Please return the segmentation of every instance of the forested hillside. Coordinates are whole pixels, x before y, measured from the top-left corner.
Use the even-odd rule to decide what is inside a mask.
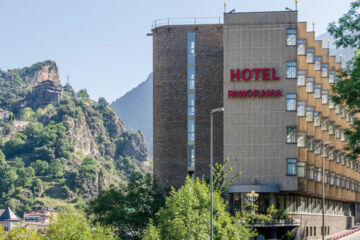
[[[56,62],[46,61],[26,68],[4,71],[0,71],[0,195],[0,209],[8,205],[21,216],[23,212],[37,206],[41,206],[57,208],[74,208],[82,205],[84,201],[92,198],[104,189],[112,185],[124,184],[134,171],[147,172],[150,168],[148,153],[144,137],[140,132],[128,131],[103,97],[96,102],[90,99],[85,89],[75,92],[69,84],[61,86],[57,69]]]

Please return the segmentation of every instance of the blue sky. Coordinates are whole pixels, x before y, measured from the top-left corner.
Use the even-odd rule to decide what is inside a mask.
[[[48,59],[56,61],[59,67],[61,80],[64,84],[68,75],[73,86],[76,90],[86,88],[94,100],[103,95],[109,101],[116,99],[146,79],[148,75],[152,70],[152,38],[145,35],[150,32],[153,21],[158,18],[179,17],[222,17],[224,1],[214,0],[133,0],[129,1],[117,0],[0,0],[0,68],[4,70],[31,65],[36,62]],[[317,34],[325,33],[328,23],[337,19],[348,9],[351,0],[299,0],[299,21],[315,21]],[[226,10],[248,11],[284,10],[286,6],[294,9],[294,0],[228,0]]]

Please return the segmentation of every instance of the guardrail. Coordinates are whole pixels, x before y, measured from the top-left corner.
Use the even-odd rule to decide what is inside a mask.
[[[155,20],[152,25],[152,28],[155,28],[161,26],[174,25],[178,25],[205,24],[222,24],[223,22],[223,17],[190,17],[188,18],[164,18]]]

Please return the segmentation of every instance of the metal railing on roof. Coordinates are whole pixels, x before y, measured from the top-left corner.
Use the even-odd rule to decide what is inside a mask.
[[[160,27],[158,26],[177,25],[183,25],[202,24],[223,24],[223,17],[189,17],[187,18],[167,18],[157,19],[153,22],[152,27],[153,28]]]

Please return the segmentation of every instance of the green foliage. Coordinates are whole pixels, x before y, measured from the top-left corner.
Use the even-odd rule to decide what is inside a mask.
[[[92,157],[90,156],[86,156],[82,161],[81,166],[79,172],[82,177],[87,178],[94,178],[96,175],[97,164],[96,160]]]
[[[86,89],[82,89],[78,91],[77,95],[80,100],[89,99],[89,94],[88,94]]]
[[[108,107],[109,105],[109,104],[105,98],[104,97],[100,97],[98,100],[98,104],[101,109],[104,109]]]
[[[210,194],[209,187],[203,180],[193,180],[188,177],[182,187],[177,192],[173,189],[166,201],[165,207],[158,212],[156,218],[157,222],[154,227],[151,223],[145,233],[152,233],[154,238],[145,237],[144,239],[178,240],[189,239],[209,239],[210,211]],[[214,210],[214,239],[248,239],[253,235],[252,231],[245,226],[236,222],[226,210],[226,205],[219,192],[215,191],[213,196]],[[157,232],[160,237],[157,239]]]
[[[55,159],[51,161],[49,167],[49,174],[55,178],[58,178],[63,176],[63,173],[64,167],[62,162],[61,159]]]
[[[149,174],[144,176],[138,173],[135,173],[126,186],[122,189],[118,190],[114,188],[104,191],[95,199],[89,202],[88,213],[94,217],[95,221],[99,221],[102,225],[113,225],[118,229],[118,233],[121,239],[139,239],[151,218],[154,218],[156,213],[164,204],[164,197],[161,189],[155,180]]]
[[[239,172],[235,174],[229,180],[225,182],[225,178],[233,171],[231,166],[229,167],[228,168],[229,158],[226,158],[226,159],[223,164],[215,163],[214,166],[213,170],[214,180],[214,188],[218,191],[223,195],[233,183],[241,174],[241,172]],[[229,168],[226,170],[224,169]]]
[[[44,176],[48,174],[49,164],[45,161],[40,160],[36,160],[36,162],[33,162],[31,165],[33,169],[34,169],[37,176]]]
[[[26,107],[26,108],[22,110],[21,115],[21,120],[27,121],[31,121],[34,120],[35,114],[33,110],[29,107]]]
[[[287,231],[281,238],[281,240],[295,240],[295,238],[292,233],[291,231]]]
[[[349,47],[360,48],[360,15],[359,11],[360,7],[360,1],[355,1],[351,3],[351,6],[347,13],[345,14],[339,19],[337,24],[334,22],[328,25],[328,31],[336,40],[336,47]]]

